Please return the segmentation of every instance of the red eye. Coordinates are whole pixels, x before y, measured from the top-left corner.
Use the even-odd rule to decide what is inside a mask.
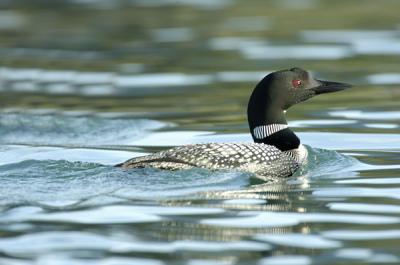
[[[298,79],[296,79],[292,81],[292,84],[294,88],[298,88],[302,83],[302,81]]]

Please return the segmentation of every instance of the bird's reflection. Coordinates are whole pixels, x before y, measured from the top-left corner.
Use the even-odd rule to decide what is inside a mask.
[[[308,212],[308,206],[302,203],[306,195],[310,193],[308,181],[306,177],[301,176],[294,178],[277,180],[261,183],[255,180],[246,187],[238,190],[220,191],[213,191],[196,194],[194,198],[165,201],[161,203],[170,206],[203,206],[224,209],[225,211],[217,215],[198,215],[176,216],[171,218],[167,221],[151,225],[152,235],[159,240],[175,241],[177,240],[210,241],[216,241],[225,242],[246,240],[250,237],[257,234],[275,234],[298,233],[307,233],[311,230],[306,223],[298,224],[292,226],[278,225],[269,225],[257,227],[246,227],[245,223],[241,228],[235,227],[216,226],[200,223],[202,219],[217,218],[234,218],[241,215],[252,214],[262,212]]]

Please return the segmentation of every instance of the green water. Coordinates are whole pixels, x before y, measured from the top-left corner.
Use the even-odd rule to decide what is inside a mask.
[[[99,1],[0,1],[0,167],[0,264],[158,264],[384,264],[400,264],[400,154],[400,70],[399,1],[344,1],[300,0],[296,1],[164,0]],[[339,93],[320,96],[293,107],[286,113],[289,124],[309,150],[308,162],[294,177],[264,183],[247,173],[196,169],[172,172],[149,169],[125,171],[111,166],[132,157],[189,143],[250,141],[245,113],[248,98],[255,84],[269,72],[295,66],[305,68],[321,79],[352,83],[356,87]]]

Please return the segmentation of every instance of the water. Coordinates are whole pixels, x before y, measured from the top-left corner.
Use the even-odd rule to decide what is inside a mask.
[[[377,2],[304,0],[298,1],[163,0],[149,1],[65,1],[55,5],[49,2],[3,2],[0,14],[0,232],[0,264],[24,265],[83,264],[119,265],[124,264],[205,264],[400,264],[400,170],[399,49],[400,37],[398,17],[399,2],[387,0]],[[246,103],[255,83],[269,72],[295,66],[304,67],[322,79],[353,83],[355,88],[334,94],[322,95],[292,108],[287,113],[289,124],[309,150],[308,162],[292,177],[264,182],[245,172],[194,169],[172,172],[150,169],[123,170],[112,166],[133,157],[188,143],[251,141],[246,121]]]

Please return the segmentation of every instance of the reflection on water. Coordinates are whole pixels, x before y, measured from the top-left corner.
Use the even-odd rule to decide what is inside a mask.
[[[327,251],[333,250],[329,255],[340,255],[335,251],[345,246],[343,241],[376,240],[398,240],[396,227],[400,221],[399,212],[395,205],[354,204],[343,202],[344,198],[381,197],[398,199],[398,188],[370,189],[362,193],[362,187],[351,187],[363,183],[376,184],[397,184],[394,178],[378,181],[360,179],[356,172],[372,166],[365,165],[353,158],[328,150],[309,149],[309,160],[306,166],[293,178],[260,183],[248,174],[236,172],[213,172],[201,169],[172,172],[144,169],[128,171],[91,163],[44,160],[40,161],[27,161],[1,166],[2,196],[0,227],[8,236],[0,240],[0,249],[9,256],[21,258],[32,258],[48,253],[66,252],[72,255],[68,260],[74,260],[81,249],[95,253],[109,253],[113,255],[133,255],[143,258],[156,255],[160,258],[179,252],[187,252],[196,257],[196,253],[211,255],[235,253],[236,257],[245,259],[249,255],[281,248],[301,250],[315,249]],[[95,226],[95,230],[80,232],[74,230],[61,232],[36,230],[36,226],[75,227]],[[381,259],[398,260],[393,254],[383,253]],[[327,223],[328,230],[317,231],[313,229],[314,225],[322,226]],[[360,230],[343,230],[343,225],[353,225]],[[113,232],[104,234],[95,231],[112,227]],[[382,227],[380,232],[368,230],[371,226]],[[15,151],[13,146],[4,145],[9,153]],[[141,120],[129,120],[132,126],[136,126]],[[107,154],[102,154],[103,158],[113,159]],[[58,260],[63,258],[57,255],[53,258]],[[81,117],[74,117],[75,123]]]
[[[64,0],[55,4],[50,1],[0,1],[0,85],[0,264],[105,264],[109,265],[134,264],[225,264],[366,264],[399,263],[400,183],[399,88],[400,38],[398,17],[399,3],[395,1],[358,1],[292,0],[279,1],[183,0],[80,1]],[[249,173],[195,169],[173,172],[150,169],[124,170],[111,166],[129,158],[188,143],[251,141],[246,120],[246,103],[254,84],[269,72],[295,66],[310,69],[317,78],[353,83],[355,87],[344,92],[316,98],[287,111],[289,122],[309,151],[308,162],[291,178],[262,182]]]

